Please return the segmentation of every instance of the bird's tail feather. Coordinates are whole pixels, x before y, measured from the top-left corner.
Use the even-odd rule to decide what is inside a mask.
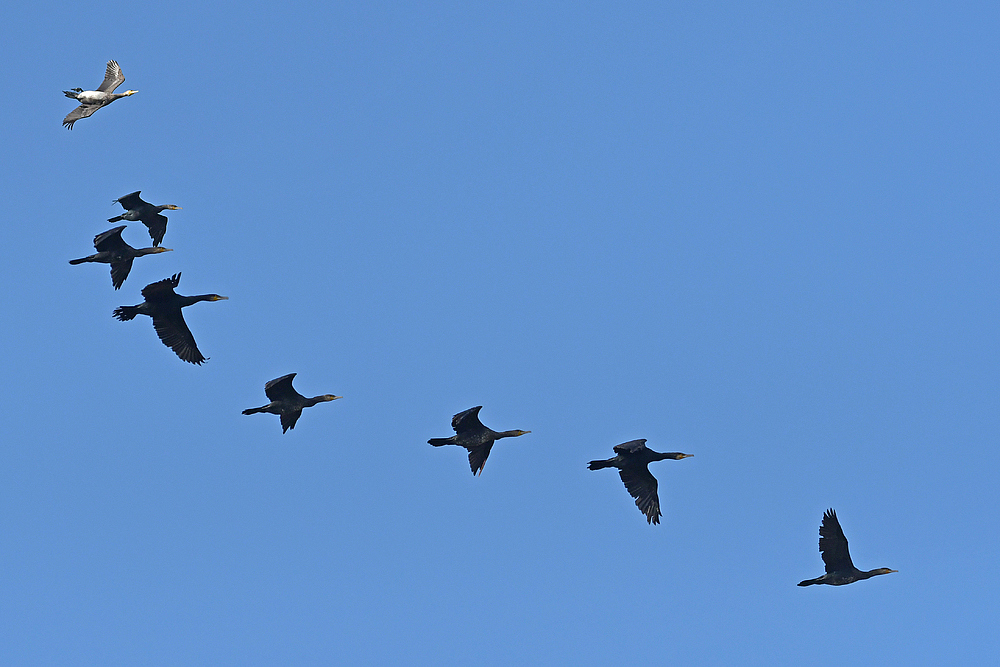
[[[612,464],[606,460],[595,460],[588,463],[588,469],[593,470],[598,470],[610,467],[612,467]]]
[[[799,586],[807,586],[811,585],[816,584],[818,583],[818,579],[811,579],[809,580],[805,580],[797,584]]]
[[[139,308],[136,306],[122,306],[115,309],[113,313],[114,317],[121,321],[128,321],[134,319],[139,312]]]
[[[251,409],[246,409],[242,411],[243,416],[244,415],[250,415],[258,413],[263,412],[263,408],[249,408]]]
[[[437,447],[449,444],[451,444],[451,438],[433,438],[429,440],[428,439],[428,443],[432,445]]]
[[[73,91],[63,91],[66,97],[73,99],[78,99],[78,93]]]
[[[119,215],[112,218],[108,219],[108,222],[115,222],[120,221],[124,219],[123,215]]]
[[[90,261],[90,257],[86,257],[84,258],[69,260],[70,265],[76,265]]]

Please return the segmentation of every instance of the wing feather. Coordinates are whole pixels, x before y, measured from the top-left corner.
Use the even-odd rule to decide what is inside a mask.
[[[849,553],[848,543],[835,512],[833,509],[828,509],[824,514],[820,530],[819,546],[827,573],[855,569]]]
[[[661,515],[657,491],[657,480],[651,474],[646,466],[624,468],[619,471],[621,479],[629,493],[635,500],[635,504],[646,517],[649,524],[658,524]]]

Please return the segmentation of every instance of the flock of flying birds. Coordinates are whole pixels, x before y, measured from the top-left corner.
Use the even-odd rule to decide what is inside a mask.
[[[198,365],[206,362],[183,318],[182,309],[197,302],[225,300],[229,297],[212,294],[185,296],[176,293],[181,274],[176,272],[172,277],[149,284],[141,292],[145,302],[134,306],[121,306],[112,313],[119,321],[128,321],[140,314],[150,316],[159,339],[184,361]],[[118,291],[127,278],[135,258],[172,250],[160,246],[166,231],[167,219],[161,211],[181,208],[172,204],[155,206],[141,199],[139,190],[114,200],[126,210],[108,221],[139,221],[147,227],[154,247],[135,249],[122,239],[123,224],[94,237],[95,254],[69,261],[73,265],[90,262],[110,264],[113,288]],[[656,481],[647,464],[667,459],[680,460],[693,455],[676,452],[660,453],[647,448],[645,438],[614,446],[615,457],[591,461],[588,469],[617,468],[622,482],[649,524],[658,524],[661,516]],[[842,585],[896,571],[885,567],[863,572],[854,566],[848,550],[848,543],[834,510],[824,512],[820,530],[819,548],[825,565],[825,575],[800,582],[799,587],[817,584]],[[494,443],[501,438],[520,436],[531,432],[522,430],[493,431],[479,420],[480,405],[453,416],[452,425],[455,435],[445,438],[432,438],[428,441],[432,446],[456,445],[466,449],[473,475],[481,474]],[[292,381],[296,374],[292,373],[265,383],[265,393],[270,402],[264,406],[244,410],[243,414],[269,413],[279,415],[283,433],[294,427],[303,409],[342,397],[328,394],[307,398],[293,388]],[[79,120],[87,117],[118,99],[136,94],[135,89],[119,94],[113,92],[126,80],[118,63],[112,60],[107,63],[105,79],[96,90],[71,89],[64,94],[82,103],[64,118],[63,125],[69,129]]]

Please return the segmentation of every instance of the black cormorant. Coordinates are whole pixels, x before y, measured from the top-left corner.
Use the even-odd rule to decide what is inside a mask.
[[[820,529],[819,547],[825,566],[826,573],[820,577],[800,582],[797,586],[807,586],[815,584],[825,584],[839,586],[870,578],[879,575],[898,572],[888,568],[880,568],[868,571],[862,571],[855,567],[849,553],[847,540],[839,523],[836,513],[833,509],[829,509],[824,513]]]
[[[259,413],[279,414],[282,427],[284,434],[289,429],[293,429],[304,408],[313,406],[321,402],[332,401],[341,397],[330,394],[307,398],[298,393],[292,386],[292,381],[297,373],[292,373],[267,382],[264,387],[265,393],[271,402],[261,407],[243,410],[241,414],[248,415]]]
[[[212,294],[192,296],[183,296],[175,293],[173,289],[178,286],[181,274],[177,273],[170,278],[147,285],[141,292],[145,302],[134,306],[122,306],[114,310],[113,316],[122,321],[132,320],[138,313],[152,317],[154,328],[161,341],[175,352],[180,359],[195,364],[201,364],[207,359],[199,351],[193,336],[183,319],[182,308],[201,301],[216,301],[229,299],[228,297]]]
[[[648,471],[648,463],[668,459],[680,460],[694,455],[674,452],[668,453],[659,453],[649,449],[645,445],[646,439],[638,439],[614,446],[613,450],[617,455],[609,460],[595,460],[588,463],[589,470],[597,470],[609,467],[618,468],[621,479],[629,493],[635,500],[635,504],[646,517],[649,524],[659,524],[661,515],[657,491],[658,486],[656,478]]]
[[[67,97],[79,101],[81,105],[69,113],[63,120],[63,125],[71,130],[75,122],[83,118],[89,117],[99,109],[118,99],[132,95],[139,91],[128,90],[120,94],[115,94],[114,90],[124,82],[125,78],[117,62],[112,60],[107,62],[106,73],[104,80],[97,90],[85,91],[81,88],[77,88],[67,91],[63,91]]]
[[[136,249],[124,242],[121,235],[126,226],[123,225],[97,235],[94,239],[94,243],[97,253],[84,258],[69,260],[69,264],[76,265],[88,262],[105,263],[110,264],[112,282],[115,290],[119,289],[129,275],[134,258],[146,255],[167,252],[173,249],[158,247]]]
[[[478,406],[456,414],[452,420],[452,426],[457,434],[448,438],[433,438],[428,441],[432,446],[459,445],[469,450],[469,461],[473,476],[481,472],[496,440],[502,438],[520,436],[531,432],[522,430],[512,430],[501,432],[493,431],[482,424],[478,416],[482,406]]]
[[[171,204],[156,206],[142,200],[139,195],[141,191],[136,191],[113,201],[113,203],[120,203],[125,210],[124,214],[110,218],[108,222],[115,222],[123,220],[132,221],[140,221],[147,227],[154,246],[158,246],[162,242],[168,220],[165,216],[159,213],[164,210],[180,210],[179,206]]]

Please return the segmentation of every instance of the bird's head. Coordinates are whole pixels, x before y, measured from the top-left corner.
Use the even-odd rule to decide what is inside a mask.
[[[691,454],[679,453],[675,453],[671,458],[678,460],[686,458],[693,457],[693,455]]]
[[[137,90],[126,90],[123,94],[123,95],[128,96],[130,96],[138,92]]]
[[[320,397],[321,400],[325,402],[332,401],[343,397],[339,396],[327,394]]]
[[[174,205],[170,204],[165,206],[165,209],[170,210],[181,210],[181,207]]]
[[[212,295],[208,295],[207,301],[216,301],[227,300],[230,298],[229,297],[216,294],[210,294]]]
[[[520,436],[526,434],[531,433],[531,431],[523,430],[515,430],[511,432],[513,436]]]
[[[879,568],[870,572],[873,575],[879,575],[899,572],[893,569],[885,568]]]
[[[156,247],[152,249],[152,253],[150,254],[157,254],[170,251],[173,251],[173,249],[162,247]]]

